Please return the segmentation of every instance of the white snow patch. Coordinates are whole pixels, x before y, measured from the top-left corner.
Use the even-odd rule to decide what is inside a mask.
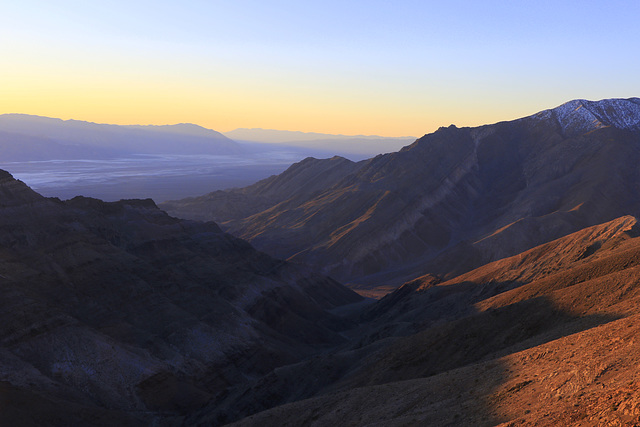
[[[615,99],[610,99],[596,102],[588,101],[584,101],[584,105],[602,122],[621,129],[634,130],[640,130],[640,105],[637,100]]]
[[[595,130],[604,127],[612,126],[617,128],[629,130],[640,130],[640,101],[636,97],[631,99],[607,99],[599,101],[590,101],[582,99],[570,101],[552,110],[548,110],[537,115],[541,117],[546,116],[547,111],[556,117],[565,135],[570,136],[574,136]]]

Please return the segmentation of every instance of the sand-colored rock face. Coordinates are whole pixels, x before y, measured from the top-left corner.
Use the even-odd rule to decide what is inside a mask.
[[[386,154],[355,164],[330,160],[307,160],[293,166],[283,174],[244,189],[213,193],[202,198],[175,202],[165,207],[177,215],[217,218],[225,228],[269,253],[309,264],[356,288],[367,288],[400,284],[422,273],[431,272],[451,277],[497,259],[510,256],[580,229],[625,215],[640,215],[640,201],[636,196],[640,186],[640,175],[636,166],[640,160],[640,100],[634,98],[592,102],[579,99],[522,119],[474,128],[442,128],[395,153]],[[304,191],[311,175],[313,191]]]

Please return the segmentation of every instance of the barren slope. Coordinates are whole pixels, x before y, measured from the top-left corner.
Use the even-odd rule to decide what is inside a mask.
[[[640,375],[637,370],[640,354],[637,337],[640,332],[640,316],[635,315],[502,357],[452,370],[434,376],[354,389],[282,406],[235,423],[234,426],[276,425],[283,426],[307,425],[316,427],[342,425],[373,426],[395,426],[418,425],[440,426],[461,425],[486,426],[554,426],[563,425],[602,426],[631,426],[640,424]]]
[[[312,398],[280,406],[247,418],[234,425],[498,425],[633,425],[640,422],[639,377],[636,368],[640,355],[636,337],[640,329],[640,247],[635,217],[624,217],[601,225],[591,227],[510,258],[491,263],[457,278],[437,284],[429,277],[415,281],[385,298],[368,310],[369,335],[360,333],[360,342],[343,350],[279,370],[269,375],[268,388],[272,397],[281,393],[291,401],[306,397]],[[297,383],[297,396],[287,384],[304,372],[305,376]],[[261,388],[257,384],[252,391],[258,396]]]
[[[318,191],[301,194],[288,189],[274,201],[248,191],[221,193],[204,201],[187,201],[191,213],[200,210],[203,216],[225,220],[223,227],[268,252],[312,265],[353,286],[375,287],[400,284],[412,277],[429,272],[452,276],[589,226],[627,214],[640,215],[640,202],[636,196],[640,186],[640,173],[635,166],[640,160],[640,100],[634,98],[627,100],[614,99],[595,102],[579,100],[522,119],[474,128],[442,128],[395,153],[375,157],[344,173],[343,178],[315,187]],[[242,204],[250,209],[229,209],[229,198],[243,196]],[[304,188],[305,183],[290,175],[287,189]],[[330,163],[309,162],[317,175],[318,167],[330,167]],[[179,203],[165,208],[179,214]]]
[[[266,210],[284,210],[290,207],[294,208],[303,202],[330,188],[346,176],[362,167],[363,162],[356,163],[344,158],[336,156],[329,159],[317,159],[309,157],[289,167],[286,171],[279,175],[270,177],[245,188],[217,191],[198,197],[187,198],[176,201],[170,201],[160,204],[161,208],[178,217],[197,220],[227,221],[234,218],[244,218]]]
[[[198,223],[174,219],[158,209],[151,200],[133,200],[110,203],[79,197],[66,202],[42,197],[2,170],[0,174],[0,311],[0,386],[3,396],[0,424],[11,424],[19,418],[22,425],[148,425],[152,420],[177,421],[187,413],[225,394],[231,386],[344,341],[340,333],[346,322],[327,310],[361,298],[333,280],[260,253],[245,242],[222,232],[215,223]]]

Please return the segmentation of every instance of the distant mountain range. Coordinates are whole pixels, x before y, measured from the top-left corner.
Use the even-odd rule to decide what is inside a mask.
[[[223,134],[235,140],[241,140],[268,143],[283,143],[324,140],[333,140],[364,139],[374,141],[381,141],[398,139],[409,140],[416,140],[415,136],[391,137],[385,137],[374,135],[352,135],[332,134],[309,132],[293,131],[253,128],[240,128]]]
[[[395,151],[415,141],[414,137],[393,138],[374,136],[351,136],[254,129],[240,129],[223,134],[197,125],[185,123],[181,124],[156,126],[99,124],[75,120],[68,120],[21,114],[2,114],[0,118],[0,157],[3,162],[20,161],[73,159],[105,159],[136,154],[195,154],[251,156],[264,152],[289,150],[299,154],[300,158],[307,156],[330,156],[338,154],[356,159],[361,159],[384,152]]]
[[[306,159],[282,173],[245,188],[218,192],[161,205],[171,214],[188,218],[211,219],[221,222],[226,229],[273,255],[309,264],[355,287],[392,287],[423,273],[457,275],[496,259],[511,255],[583,228],[629,214],[640,215],[640,169],[640,99],[633,98],[596,101],[576,100],[522,119],[473,128],[441,128],[399,151],[356,162],[335,158],[322,160]]]
[[[414,141],[414,139],[372,137],[358,138],[321,134],[305,134],[301,132],[275,131],[278,135],[294,135],[296,139],[306,136],[311,140],[302,142],[276,143],[249,141],[236,142],[218,132],[191,124],[181,124],[160,126],[112,125],[17,114],[0,114],[0,165],[44,195],[68,199],[80,194],[113,201],[123,198],[152,198],[157,201],[163,201],[202,194],[209,191],[244,186],[285,170],[289,165],[308,156],[331,157],[336,153],[354,159],[364,159],[381,152],[393,151]]]
[[[411,136],[401,137],[384,137],[372,135],[357,135],[353,136],[316,133],[262,129],[242,129],[244,128],[224,133],[228,137],[240,142],[250,143],[273,144],[289,147],[296,148],[313,156],[324,157],[331,157],[335,155],[343,156],[353,160],[361,160],[378,154],[392,152],[412,143],[416,138]]]
[[[106,158],[131,154],[240,154],[245,152],[241,146],[218,132],[190,124],[184,124],[161,126],[128,126],[101,124],[72,120],[65,120],[36,116],[17,114],[0,114],[0,155],[4,162],[12,161],[63,159],[79,159]]]

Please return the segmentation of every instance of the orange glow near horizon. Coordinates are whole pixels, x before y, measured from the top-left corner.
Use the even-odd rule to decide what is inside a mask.
[[[28,57],[16,62],[14,67],[0,70],[0,113],[18,113],[113,124],[161,124],[192,123],[221,132],[242,128],[260,128],[349,135],[412,136],[419,137],[442,126],[475,126],[535,113],[530,101],[510,98],[487,92],[480,87],[475,87],[474,97],[483,101],[475,104],[467,98],[471,88],[463,86],[454,89],[442,85],[442,80],[424,82],[415,86],[407,79],[380,80],[380,75],[360,76],[358,68],[335,74],[299,73],[297,69],[265,68],[255,75],[248,61],[239,68],[207,65],[185,54],[178,62],[189,65],[180,66],[165,60],[146,60],[127,55],[127,67],[113,66],[123,60],[115,54],[85,52],[85,63],[72,62],[75,53],[61,50],[59,59],[48,57]],[[540,109],[554,107],[540,97]],[[406,71],[407,76],[414,76],[415,71]]]
[[[508,113],[499,108],[484,113],[469,106],[448,105],[442,102],[435,103],[436,108],[402,103],[397,99],[373,98],[364,96],[362,100],[349,100],[340,95],[310,96],[282,93],[277,97],[272,93],[246,91],[193,85],[173,86],[157,82],[105,80],[103,84],[79,78],[74,81],[33,80],[22,82],[15,80],[0,90],[0,113],[17,113],[112,124],[150,124],[157,125],[181,123],[192,123],[222,132],[230,131],[239,128],[261,128],[350,135],[411,136],[419,137],[442,126],[474,126],[519,117],[515,111]],[[535,113],[522,108],[522,115]]]
[[[262,2],[194,2],[179,8],[167,1],[146,2],[76,2],[67,6],[39,0],[3,4],[0,51],[0,113],[19,113],[114,124],[170,124],[188,122],[223,132],[239,128],[261,128],[350,135],[421,136],[445,125],[474,126],[522,117],[576,98],[596,99],[638,96],[637,77],[640,61],[624,47],[637,38],[634,13],[600,5],[582,5],[579,17],[573,7],[554,6],[553,18],[544,4],[506,7],[500,2],[465,5],[464,9],[453,4],[329,2],[274,5]],[[575,70],[577,65],[602,45],[600,60]],[[608,31],[612,24],[620,31]]]

